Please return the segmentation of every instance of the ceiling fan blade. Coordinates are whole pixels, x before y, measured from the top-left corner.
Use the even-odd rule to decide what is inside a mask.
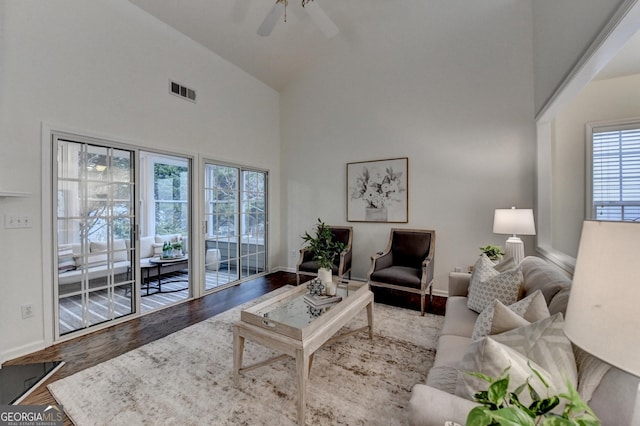
[[[316,1],[309,1],[305,3],[304,7],[307,12],[316,25],[320,30],[327,38],[331,38],[339,33],[339,29],[337,27],[324,11],[319,6]]]
[[[257,34],[261,36],[268,36],[270,35],[279,19],[281,18],[284,13],[285,9],[285,3],[277,1],[271,10],[267,15],[258,29]]]

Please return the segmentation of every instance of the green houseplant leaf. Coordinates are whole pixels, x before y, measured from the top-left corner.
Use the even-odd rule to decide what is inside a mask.
[[[494,261],[497,260],[501,259],[502,257],[505,253],[500,246],[491,245],[487,245],[487,246],[478,248],[480,249],[482,253],[486,254],[488,258]]]
[[[478,372],[465,372],[465,373],[489,383],[488,390],[477,392],[474,396],[475,401],[483,405],[474,408],[469,412],[466,422],[467,426],[534,426],[538,425],[547,426],[600,426],[601,422],[587,403],[583,400],[569,380],[565,380],[568,392],[557,395],[549,395],[543,398],[530,382],[531,376],[513,392],[508,392],[509,382],[509,366],[497,377],[492,377]],[[520,402],[519,395],[527,389],[532,402],[528,407]],[[529,364],[534,376],[538,378],[548,392],[549,384],[539,372]],[[550,412],[560,404],[562,400],[567,400],[562,415]]]
[[[313,255],[313,259],[318,263],[320,267],[331,270],[333,265],[334,259],[347,247],[344,243],[333,241],[333,235],[330,228],[318,217],[318,222],[315,227],[315,237],[307,232],[302,237],[303,241],[307,244],[307,248]]]

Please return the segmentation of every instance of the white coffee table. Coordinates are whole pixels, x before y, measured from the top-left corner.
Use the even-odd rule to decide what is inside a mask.
[[[307,384],[314,352],[325,344],[368,329],[369,339],[373,339],[373,294],[366,283],[350,281],[338,282],[338,295],[342,296],[342,300],[332,306],[313,309],[309,309],[309,304],[303,299],[308,290],[305,285],[301,285],[241,312],[241,319],[234,327],[234,380],[237,387],[240,373],[260,367],[289,356],[296,358],[297,407],[298,423],[304,425],[307,396]],[[243,366],[244,342],[246,338],[283,353],[282,355],[248,366]],[[336,336],[337,332],[365,308],[367,309],[368,325],[364,327]]]

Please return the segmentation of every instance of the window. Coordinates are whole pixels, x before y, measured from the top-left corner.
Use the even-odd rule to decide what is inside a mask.
[[[588,175],[587,184],[587,217],[594,220],[615,221],[640,221],[640,121],[593,126],[587,126],[587,171]]]

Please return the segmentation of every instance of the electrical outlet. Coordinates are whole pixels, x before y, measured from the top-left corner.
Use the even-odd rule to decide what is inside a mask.
[[[5,214],[4,221],[4,225],[5,229],[32,228],[32,217],[27,215],[22,216],[18,216],[10,215]]]
[[[32,318],[34,316],[33,305],[34,304],[23,304],[25,305],[21,305],[22,317],[22,319]]]
[[[291,250],[290,256],[293,258],[296,258],[298,255],[298,251],[296,250]]]

